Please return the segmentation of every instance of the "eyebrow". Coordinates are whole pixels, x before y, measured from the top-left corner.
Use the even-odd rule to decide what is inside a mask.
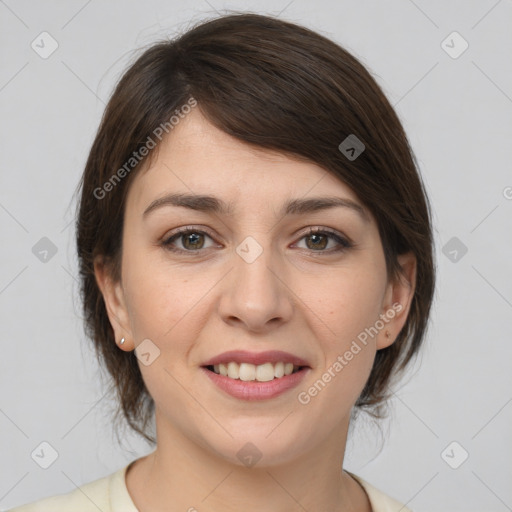
[[[147,217],[150,212],[165,206],[182,207],[207,213],[214,213],[222,215],[231,215],[233,212],[233,205],[225,202],[216,197],[208,195],[189,194],[181,193],[172,193],[156,199],[150,203],[143,213],[143,217]],[[340,207],[347,208],[359,214],[364,221],[369,223],[369,218],[364,208],[354,201],[334,196],[328,197],[316,197],[304,199],[294,199],[287,202],[281,210],[280,215],[300,215]]]

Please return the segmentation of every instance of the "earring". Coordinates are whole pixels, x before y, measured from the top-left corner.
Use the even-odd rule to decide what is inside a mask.
[[[389,331],[386,330],[385,334],[386,338],[387,338],[389,339],[391,335]]]
[[[120,343],[119,341],[120,345],[124,344],[125,340],[124,336],[120,341]]]

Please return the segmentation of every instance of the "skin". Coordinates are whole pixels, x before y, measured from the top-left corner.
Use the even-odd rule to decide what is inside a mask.
[[[195,109],[174,128],[149,166],[137,174],[127,196],[124,225],[121,281],[114,282],[99,257],[94,268],[117,340],[127,338],[120,350],[131,351],[147,338],[159,348],[160,354],[148,367],[139,362],[144,381],[156,405],[157,449],[131,464],[126,475],[127,489],[139,511],[204,511],[265,510],[270,512],[311,511],[372,511],[364,489],[342,468],[351,410],[369,376],[376,351],[392,344],[406,319],[414,290],[416,263],[412,254],[399,257],[406,278],[389,282],[377,224],[366,208],[366,218],[350,207],[338,207],[305,214],[279,216],[283,204],[290,199],[333,195],[364,206],[345,184],[319,166],[245,144],[216,129]],[[284,350],[308,360],[311,369],[299,386],[275,398],[258,402],[235,399],[214,386],[199,368],[207,359],[233,348],[251,351]],[[397,302],[403,307],[321,391],[303,406],[296,396],[316,382],[367,326],[371,326]],[[143,218],[143,212],[153,200],[171,192],[211,194],[233,206],[232,216],[173,206],[157,208]],[[250,264],[237,254],[236,247],[249,235],[255,239],[264,251]],[[180,226],[208,232],[197,239],[179,235],[172,246],[189,252],[173,253],[163,244]],[[256,465],[248,469],[236,456],[239,450],[249,441],[263,454]],[[354,245],[337,252],[331,251],[341,245],[333,238],[307,235],[308,227],[332,229]]]

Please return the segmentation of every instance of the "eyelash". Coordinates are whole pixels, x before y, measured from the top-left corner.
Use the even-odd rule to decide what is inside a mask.
[[[309,251],[315,254],[330,254],[343,252],[353,247],[353,243],[336,232],[325,228],[310,228],[307,233],[303,234],[299,240],[316,234],[325,235],[335,240],[339,245],[339,247],[326,250],[317,250],[309,249]],[[213,239],[212,235],[205,231],[191,227],[186,227],[184,228],[180,228],[173,234],[162,242],[165,249],[175,253],[186,254],[198,254],[204,249],[190,250],[186,250],[172,247],[172,243],[181,236],[188,234],[198,234],[205,235]]]

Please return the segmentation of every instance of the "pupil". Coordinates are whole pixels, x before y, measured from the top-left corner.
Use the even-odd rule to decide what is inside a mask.
[[[326,238],[324,235],[312,234],[311,236],[310,234],[310,239],[313,240],[313,248],[325,248],[325,242]],[[323,239],[321,245],[318,244],[319,239]],[[316,242],[314,241],[315,239],[316,241]]]
[[[193,248],[198,248],[194,245],[198,242],[201,235],[196,233],[194,233],[186,236],[185,239],[186,241],[185,246],[188,247],[192,244]]]

